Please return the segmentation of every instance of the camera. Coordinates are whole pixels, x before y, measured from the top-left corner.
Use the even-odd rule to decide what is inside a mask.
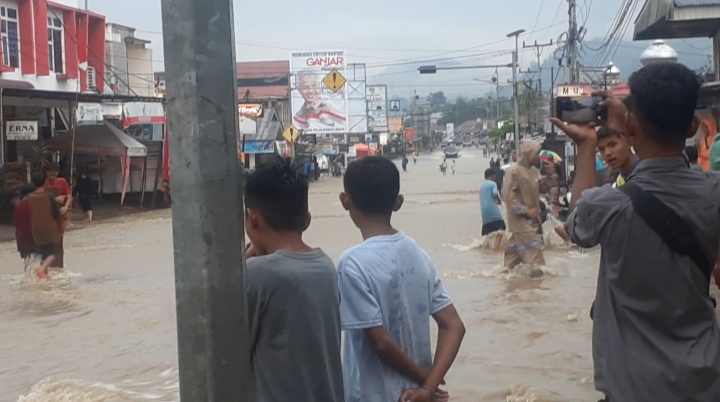
[[[555,109],[555,117],[564,122],[569,123],[583,124],[588,123],[607,120],[607,112],[599,104],[604,101],[604,97],[584,96],[560,96],[556,98]]]

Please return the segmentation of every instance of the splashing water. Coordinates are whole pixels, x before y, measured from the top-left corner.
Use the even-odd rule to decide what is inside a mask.
[[[540,389],[522,385],[515,385],[509,389],[506,398],[506,402],[559,402],[559,399],[554,394]]]

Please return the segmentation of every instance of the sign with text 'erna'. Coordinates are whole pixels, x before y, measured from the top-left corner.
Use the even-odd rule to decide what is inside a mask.
[[[34,141],[38,139],[38,121],[22,121],[19,120],[15,121],[6,121],[6,137],[8,141]]]

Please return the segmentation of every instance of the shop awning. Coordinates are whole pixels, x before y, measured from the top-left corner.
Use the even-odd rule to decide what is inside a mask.
[[[124,157],[143,157],[147,156],[147,150],[145,146],[105,120],[104,124],[79,126],[76,131],[75,136],[74,150],[75,154],[96,155]],[[50,151],[70,153],[73,148],[73,132],[69,131],[60,134],[44,142],[45,147]]]
[[[634,40],[674,39],[679,38],[704,38],[713,37],[720,28],[720,0],[646,0],[635,22],[634,35]]]

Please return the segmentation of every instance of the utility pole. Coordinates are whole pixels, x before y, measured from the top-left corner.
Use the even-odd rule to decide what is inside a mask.
[[[170,147],[173,199],[172,216],[176,296],[180,402],[197,402],[248,401],[252,399],[252,376],[246,318],[244,283],[245,255],[243,192],[244,178],[238,155],[238,136],[237,86],[233,6],[232,0],[161,0],[167,84],[167,115],[171,134]]]
[[[518,76],[518,70],[519,36],[526,31],[522,30],[515,31],[507,35],[508,38],[515,37],[515,50],[513,53],[512,67],[513,73],[513,91],[514,113],[515,117],[514,128],[514,137],[516,150],[519,154],[520,148],[520,142],[519,113],[517,80]]]
[[[538,89],[539,95],[542,99],[542,68],[540,59],[542,54],[542,49],[545,47],[554,46],[552,39],[549,43],[543,44],[538,44],[536,40],[533,45],[527,45],[523,41],[523,49],[532,48],[534,53],[537,58],[538,72],[539,76],[538,83]]]
[[[574,84],[579,82],[578,45],[578,39],[577,16],[576,17],[577,5],[576,0],[568,0],[569,10],[569,28],[566,46],[566,54],[565,58],[566,66],[566,83]]]

